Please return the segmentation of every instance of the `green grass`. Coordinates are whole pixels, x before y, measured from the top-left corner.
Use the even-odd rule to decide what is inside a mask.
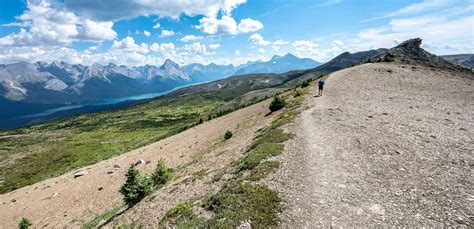
[[[180,228],[235,228],[240,225],[245,221],[250,222],[253,228],[269,228],[278,226],[278,213],[282,211],[281,200],[277,192],[270,189],[266,185],[252,183],[263,178],[275,170],[280,166],[280,162],[276,161],[265,160],[282,153],[284,147],[282,143],[294,137],[292,134],[284,133],[280,127],[288,123],[292,123],[299,112],[298,108],[301,106],[303,99],[299,96],[289,99],[289,104],[269,126],[260,130],[258,135],[249,146],[247,154],[242,158],[232,163],[230,167],[221,169],[214,174],[212,178],[212,182],[217,182],[229,171],[233,172],[236,176],[230,181],[229,180],[220,191],[201,200],[184,202],[169,210],[161,221],[159,228],[173,227]],[[201,208],[202,211],[209,211],[211,216],[209,219],[200,218],[192,209]],[[307,93],[308,89],[304,88],[301,92],[302,94]]]
[[[216,116],[217,109],[227,103],[211,93],[206,94],[188,95],[154,100],[125,109],[109,112],[104,112],[82,115],[35,126],[9,131],[0,132],[0,193],[4,193],[42,180],[60,175],[68,171],[104,160],[175,134],[193,126],[203,117]]]
[[[184,202],[169,210],[160,223],[160,227],[171,226],[177,228],[234,228],[238,226],[245,220],[250,220],[253,227],[264,228],[276,226],[278,222],[277,213],[281,211],[280,200],[278,193],[270,189],[263,185],[256,185],[243,182],[232,182],[217,193],[204,200],[199,206],[214,213],[210,219],[204,219],[197,216],[193,211],[194,203],[190,202]]]
[[[280,162],[278,161],[265,161],[263,162],[262,162],[257,166],[253,169],[246,179],[250,181],[257,181],[265,177],[272,172],[279,168],[280,164]]]
[[[195,215],[192,209],[194,205],[192,202],[188,201],[179,204],[167,211],[167,212],[160,222],[160,228],[167,228],[168,225],[173,225],[174,228],[202,228],[206,227],[206,220],[200,218]]]
[[[102,214],[97,216],[92,220],[83,225],[82,228],[87,229],[97,228],[97,227],[101,222],[109,220],[116,215],[121,211],[123,211],[126,206],[126,205],[123,204],[107,211]]]

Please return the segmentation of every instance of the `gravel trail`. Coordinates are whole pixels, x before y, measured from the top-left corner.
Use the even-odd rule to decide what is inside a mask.
[[[287,142],[284,153],[278,158],[282,163],[281,168],[264,182],[280,192],[285,202],[286,209],[281,216],[283,228],[331,226],[341,227],[404,226],[451,226],[472,227],[474,199],[473,182],[474,153],[473,137],[474,86],[472,78],[462,77],[453,73],[413,66],[401,66],[389,64],[366,64],[334,73],[328,77],[323,97],[307,96],[303,111],[295,123],[286,127],[288,131],[296,134],[296,139]]]

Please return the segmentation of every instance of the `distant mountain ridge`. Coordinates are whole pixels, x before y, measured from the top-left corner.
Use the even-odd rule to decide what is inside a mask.
[[[455,55],[448,55],[440,56],[449,62],[460,65],[473,69],[474,67],[474,54],[459,54]]]
[[[50,63],[40,62],[32,63],[22,62],[5,65],[0,65],[0,76],[1,96],[14,101],[21,101],[33,103],[66,103],[84,101],[99,98],[103,98],[134,95],[144,93],[148,93],[166,90],[178,86],[186,84],[191,82],[189,75],[180,68],[179,65],[170,60],[166,60],[162,66],[158,67],[149,65],[138,67],[129,67],[110,64],[105,66],[95,63],[90,66],[84,66],[80,64],[71,64],[64,62],[54,62]]]
[[[194,79],[207,79],[205,81],[217,80],[231,76],[252,74],[269,73],[280,74],[294,70],[309,69],[319,66],[321,63],[315,61],[309,58],[300,58],[289,53],[283,56],[274,55],[269,61],[250,61],[245,64],[236,66],[232,65],[221,65],[211,64],[207,65],[197,64],[192,64],[186,65],[182,68]]]
[[[287,55],[281,56],[276,55],[270,60],[266,62],[258,62],[249,64],[241,68],[234,73],[234,75],[256,74],[261,73],[272,73],[279,74],[294,70],[308,69],[316,67],[322,64],[309,58],[299,58],[289,53]]]
[[[30,63],[24,62],[0,65],[0,96],[12,101],[20,101],[30,103],[57,104],[66,103],[73,103],[92,100],[100,98],[109,98],[131,96],[141,94],[163,92],[181,86],[189,84],[216,80],[238,74],[257,73],[279,73],[297,69],[313,67],[319,63],[307,58],[299,58],[290,54],[283,56],[275,56],[268,62],[259,61],[237,66],[211,64],[207,65],[197,64],[190,64],[182,67],[168,58],[161,66],[148,65],[133,67],[113,64],[103,65],[96,63],[89,66],[56,61],[50,63],[42,62]]]

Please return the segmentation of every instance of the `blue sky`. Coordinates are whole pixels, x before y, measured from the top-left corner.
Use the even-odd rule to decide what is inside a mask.
[[[420,37],[424,39],[423,47],[429,51],[438,54],[474,53],[474,0],[468,0],[285,0],[141,0],[1,0],[0,5],[0,64],[21,61],[64,61],[89,65],[95,62],[103,64],[112,63],[129,65],[160,64],[169,57],[180,64],[197,63],[238,64],[260,59],[264,60],[290,52],[301,57],[308,57],[324,63],[344,51],[354,52],[383,47],[391,47],[409,38]]]

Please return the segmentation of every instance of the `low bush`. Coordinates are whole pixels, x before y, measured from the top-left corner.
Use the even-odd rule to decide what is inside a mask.
[[[310,85],[309,81],[305,80],[305,82],[304,80],[301,86],[301,88],[304,88],[309,86]]]
[[[31,221],[25,218],[22,218],[21,222],[20,220],[19,226],[18,224],[19,229],[27,229],[31,226],[33,225]]]
[[[160,187],[167,183],[171,178],[172,173],[172,169],[168,168],[165,164],[164,160],[159,160],[155,169],[151,176],[151,178],[155,187]]]
[[[281,109],[286,106],[287,103],[286,102],[284,98],[277,96],[275,96],[269,107],[270,111],[273,112],[277,111]]]
[[[125,203],[132,205],[138,202],[142,199],[147,195],[153,191],[153,180],[147,177],[142,177],[137,169],[132,165],[129,169],[126,175],[126,182],[122,186],[119,191],[123,196]]]
[[[233,135],[233,133],[229,130],[227,130],[224,135],[224,139],[226,140],[230,139]]]

